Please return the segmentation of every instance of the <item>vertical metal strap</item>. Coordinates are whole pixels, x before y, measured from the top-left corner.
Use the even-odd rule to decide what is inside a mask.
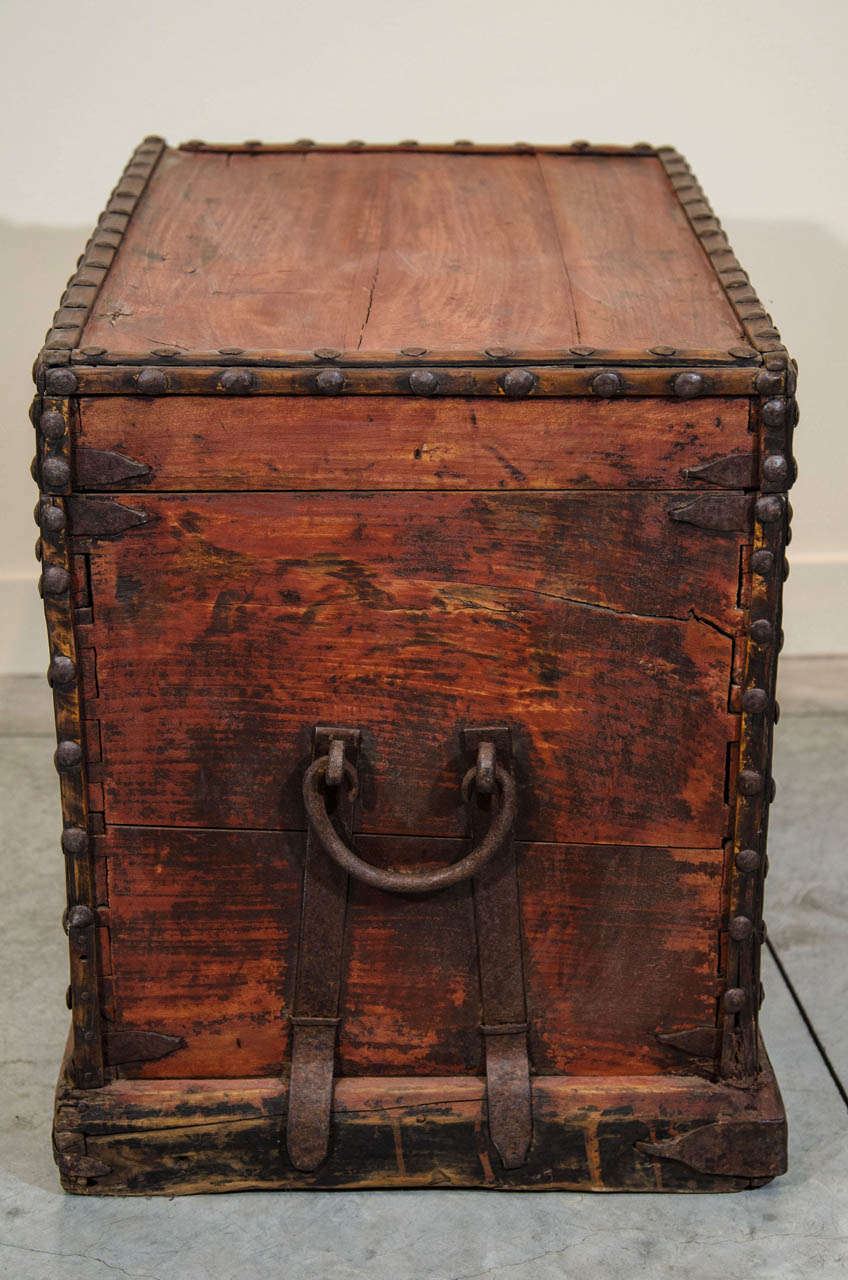
[[[490,1136],[505,1168],[517,1168],[525,1162],[532,1138],[532,1106],[527,1039],[528,1032],[521,941],[520,910],[514,844],[511,834],[473,882],[476,930],[478,945],[486,1061],[488,1124]],[[490,824],[489,807],[497,802],[493,794],[485,795],[490,764],[482,744],[494,742],[506,764],[510,764],[509,730],[499,728],[465,731],[466,747],[478,747],[478,775],[483,785],[476,788],[470,803],[472,838]]]
[[[324,851],[310,829],[307,834],[298,958],[292,1016],[292,1050],[286,1128],[286,1147],[293,1166],[304,1173],[314,1171],[327,1157],[331,1120],[335,1055],[349,876]],[[358,747],[359,731],[318,728],[315,732],[313,758],[329,754],[328,783],[334,783],[338,767],[338,750],[332,744],[342,741],[353,764]],[[343,776],[340,785],[329,788],[336,793],[333,819],[348,838],[353,824],[353,803],[349,797]]]

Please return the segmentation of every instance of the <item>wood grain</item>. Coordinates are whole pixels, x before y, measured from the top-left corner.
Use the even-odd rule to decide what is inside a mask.
[[[120,354],[166,347],[186,352],[224,349],[306,352],[319,348],[396,351],[413,346],[446,351],[500,346],[549,350],[587,342],[602,348],[643,348],[659,341],[698,348],[726,347],[739,339],[740,330],[656,158],[406,153],[219,154],[166,151],[138,205],[78,345]]]
[[[522,838],[714,847],[726,829],[725,754],[739,719],[727,713],[733,634],[742,624],[736,604],[740,533],[706,533],[667,519],[668,494],[421,494],[413,505],[404,494],[132,495],[150,519],[117,540],[92,543],[91,568],[107,822],[293,828],[303,825],[300,783],[315,723],[347,724],[363,729],[362,801],[364,831],[461,836],[459,733],[464,724],[508,723],[513,727],[521,801],[518,830]]]
[[[700,346],[726,348],[742,341],[742,329],[658,161],[596,156],[568,157],[540,155],[538,161],[547,189],[567,266],[582,344],[601,347],[668,345],[674,347]]]
[[[280,1074],[287,1058],[305,836],[295,833],[197,831],[113,827],[97,844],[108,864],[109,916],[116,1023],[183,1037],[187,1047],[146,1065],[121,1067],[122,1074],[153,1078]],[[658,1041],[657,1032],[715,1023],[722,851],[529,844],[518,847],[532,1069],[540,1075],[678,1072],[690,1061]],[[468,885],[413,900],[351,883],[337,1068],[341,1075],[429,1075],[482,1071],[481,1014],[474,928]],[[465,846],[460,841],[359,837],[360,855],[378,864],[416,870],[457,860]]]
[[[335,1086],[334,1139],[328,1163],[312,1175],[297,1174],[282,1158],[280,1140],[286,1105],[285,1085],[277,1079],[120,1081],[86,1095],[58,1084],[54,1124],[61,1153],[77,1145],[97,1166],[97,1177],[77,1176],[80,1158],[61,1159],[63,1186],[81,1194],[130,1195],[305,1187],[454,1187],[656,1191],[731,1191],[761,1185],[786,1168],[786,1121],[781,1099],[763,1050],[764,1071],[754,1090],[731,1089],[698,1077],[546,1077],[533,1080],[534,1140],[527,1164],[505,1172],[487,1138],[483,1079],[470,1077],[342,1080]],[[722,1126],[728,1172],[700,1172],[676,1160],[659,1159],[639,1147],[707,1126]]]
[[[731,454],[754,455],[755,437],[748,429],[748,404],[744,399],[710,398],[686,403],[652,398],[628,401],[575,399],[510,402],[483,399],[343,398],[228,399],[203,397],[142,399],[107,396],[82,400],[78,441],[84,447],[120,453],[151,466],[152,476],[139,480],[138,490],[486,489],[705,488],[704,483],[689,479],[685,472]]]

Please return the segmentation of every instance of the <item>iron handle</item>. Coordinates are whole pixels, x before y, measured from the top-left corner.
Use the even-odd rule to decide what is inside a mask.
[[[307,770],[303,782],[303,797],[307,815],[315,835],[327,854],[352,876],[375,888],[394,893],[421,894],[443,889],[476,875],[503,844],[514,823],[516,808],[516,788],[513,776],[494,756],[493,743],[480,742],[477,763],[466,774],[462,782],[462,797],[469,799],[472,786],[476,784],[483,793],[499,789],[500,795],[491,824],[483,839],[468,854],[449,866],[431,871],[410,873],[381,869],[360,858],[344,841],[335,829],[328,812],[322,785],[347,780],[351,799],[355,798],[358,788],[356,769],[339,753],[334,740],[328,754],[315,759]]]

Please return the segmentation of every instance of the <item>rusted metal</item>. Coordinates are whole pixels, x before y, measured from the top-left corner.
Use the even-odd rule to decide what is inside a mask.
[[[753,572],[761,576],[766,576],[772,572],[774,565],[774,553],[767,549],[759,549],[752,554],[751,561],[751,565]]]
[[[50,565],[43,572],[40,579],[40,590],[43,597],[57,597],[67,593],[70,586],[70,575],[62,566]]]
[[[348,875],[327,856],[308,827],[303,878],[303,890],[295,990],[291,1015],[292,1047],[285,1135],[286,1154],[294,1168],[309,1173],[321,1166],[328,1153],[332,1106],[335,1046],[338,1024],[348,890]],[[331,787],[332,819],[340,835],[350,841],[355,819],[356,782],[360,735],[358,729],[317,725],[313,733],[312,760],[333,758],[332,776],[342,773],[352,785]],[[337,744],[343,747],[341,763]]]
[[[512,397],[524,397],[534,390],[537,380],[533,373],[526,369],[520,368],[518,369],[510,369],[501,380],[501,384],[506,395]]]
[[[706,493],[680,501],[676,501],[667,508],[669,517],[675,521],[693,525],[701,529],[726,532],[733,531],[745,532],[750,528],[753,499],[747,494],[735,492]]]
[[[48,669],[47,678],[51,686],[70,684],[76,679],[76,665],[72,659],[64,655],[58,654],[53,656]]]
[[[761,772],[751,769],[741,769],[738,775],[737,782],[738,789],[741,794],[745,796],[757,795],[763,788],[763,776]]]
[[[672,382],[672,388],[676,396],[687,399],[707,394],[711,388],[711,384],[703,374],[692,371],[686,371],[676,375]]]
[[[778,521],[783,517],[785,510],[784,500],[775,494],[758,498],[755,505],[755,513],[757,520],[763,523],[770,523]]]
[[[736,453],[693,467],[684,468],[683,474],[686,478],[725,488],[750,488],[756,483],[756,461],[751,453]]]
[[[768,1124],[735,1120],[704,1125],[659,1142],[636,1142],[637,1149],[654,1158],[676,1161],[699,1172],[750,1178],[771,1178],[786,1171],[786,1123],[778,1121]]]
[[[106,1064],[113,1066],[159,1060],[185,1047],[186,1043],[183,1037],[173,1035],[146,1028],[119,1026],[110,1026],[104,1035]]]
[[[591,389],[596,395],[607,398],[620,394],[624,389],[624,380],[619,372],[612,370],[601,370],[591,378]]]
[[[89,845],[89,839],[88,832],[82,828],[74,827],[68,827],[63,830],[61,838],[62,849],[67,854],[78,856],[88,853]]]
[[[433,395],[439,388],[439,380],[435,374],[430,370],[420,370],[416,369],[409,375],[408,382],[410,388],[416,395]]]
[[[102,538],[112,538],[119,537],[129,529],[148,522],[148,516],[146,512],[109,497],[96,497],[75,493],[69,496],[68,503],[72,531],[75,536]]]
[[[736,916],[731,919],[728,927],[728,931],[731,937],[736,941],[741,941],[750,938],[753,932],[753,925],[751,920],[745,916]]]
[[[41,483],[43,488],[49,492],[58,493],[64,492],[69,486],[71,478],[71,470],[67,461],[59,457],[48,456],[41,462]]]
[[[769,695],[767,691],[763,689],[753,687],[744,691],[742,698],[742,709],[747,712],[754,714],[759,714],[766,710],[769,703]]]
[[[76,483],[83,488],[111,487],[140,481],[151,477],[151,467],[146,464],[117,451],[95,449],[85,445],[77,445],[74,458]]]
[[[494,765],[495,778],[501,793],[501,799],[490,827],[484,838],[468,853],[450,866],[426,872],[410,873],[379,868],[361,859],[338,834],[326,806],[323,787],[330,762],[329,754],[315,759],[304,775],[302,791],[307,816],[311,829],[324,851],[350,875],[374,888],[387,892],[406,894],[422,894],[441,890],[476,875],[501,846],[511,830],[514,821],[517,801],[515,783],[511,773],[499,762]],[[462,792],[467,794],[476,781],[476,764],[462,779]],[[354,780],[355,774],[348,772],[348,778]]]
[[[82,763],[83,755],[82,748],[79,742],[69,739],[60,741],[54,754],[54,760],[55,766],[60,772],[77,768]]]
[[[714,1059],[718,1052],[720,1041],[720,1031],[715,1025],[691,1027],[665,1032],[657,1033],[657,1039],[660,1043],[694,1057],[709,1060]]]
[[[40,504],[38,508],[38,522],[44,534],[56,534],[65,529],[66,519],[64,509],[59,505]]]
[[[154,396],[164,394],[168,389],[168,375],[160,368],[144,368],[138,374],[136,380],[138,391],[145,395]]]
[[[248,394],[257,387],[257,378],[253,370],[245,368],[231,368],[226,370],[220,375],[219,384],[223,391],[233,394]]]
[[[51,441],[57,441],[63,438],[67,429],[63,415],[54,411],[49,411],[41,414],[38,424],[38,429],[44,438]]]
[[[319,391],[325,394],[339,394],[344,388],[345,380],[344,373],[338,369],[325,369],[318,373],[316,380],[316,384]]]
[[[725,992],[722,1003],[725,1010],[731,1013],[737,1013],[745,1007],[747,1000],[747,994],[745,990],[741,988],[730,988]]]

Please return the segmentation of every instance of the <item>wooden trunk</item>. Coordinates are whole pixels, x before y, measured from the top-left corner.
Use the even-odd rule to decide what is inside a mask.
[[[135,152],[66,291],[36,366],[38,518],[64,818],[73,1029],[57,1092],[55,1146],[64,1187],[93,1194],[311,1187],[450,1186],[712,1191],[759,1185],[785,1168],[785,1115],[757,1030],[773,700],[795,419],[795,369],[683,160],[669,148],[167,146],[149,138]]]

